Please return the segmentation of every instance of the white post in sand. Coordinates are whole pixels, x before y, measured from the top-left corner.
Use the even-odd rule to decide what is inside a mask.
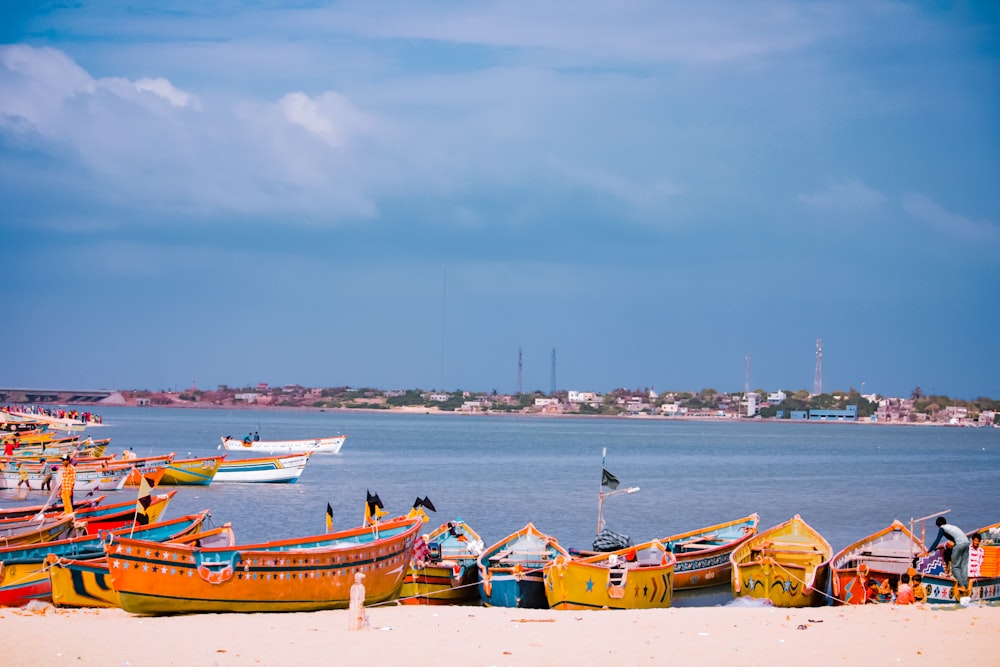
[[[363,582],[365,575],[362,573],[355,573],[355,581],[350,590],[349,617],[348,626],[348,630],[353,631],[364,629],[366,621],[364,606],[365,594],[365,588]]]

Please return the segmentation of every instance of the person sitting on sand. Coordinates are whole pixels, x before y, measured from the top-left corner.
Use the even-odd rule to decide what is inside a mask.
[[[911,576],[911,582],[914,598],[914,602],[918,603],[922,603],[926,601],[926,589],[922,582],[922,574],[917,573]]]
[[[915,598],[913,589],[911,585],[911,579],[909,573],[903,573],[900,577],[896,595],[895,603],[901,605],[915,603]]]
[[[880,586],[878,581],[874,578],[869,578],[866,583],[865,590],[865,599],[866,603],[875,603],[879,601],[878,598]]]

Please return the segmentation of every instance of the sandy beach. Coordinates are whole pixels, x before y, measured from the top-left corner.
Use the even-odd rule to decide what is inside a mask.
[[[4,665],[57,667],[64,665],[103,667],[281,665],[656,665],[863,665],[1000,664],[997,650],[1000,633],[1000,607],[943,607],[878,605],[800,609],[745,607],[711,607],[618,612],[525,610],[454,606],[440,607],[382,606],[367,609],[369,628],[349,632],[347,610],[283,614],[217,614],[138,618],[118,609],[65,610],[38,603],[25,609],[0,609],[0,643]]]

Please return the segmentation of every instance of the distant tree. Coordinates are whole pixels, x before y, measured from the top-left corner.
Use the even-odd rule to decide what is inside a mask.
[[[923,395],[922,389],[918,386],[911,392],[911,398],[914,400],[919,400]]]

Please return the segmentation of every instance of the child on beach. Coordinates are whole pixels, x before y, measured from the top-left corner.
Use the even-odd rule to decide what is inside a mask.
[[[910,582],[911,580],[909,573],[903,573],[900,577],[896,595],[895,603],[900,605],[907,604],[911,604],[915,602],[915,598],[913,589]]]
[[[911,580],[914,599],[914,603],[922,603],[926,601],[926,589],[922,582],[922,575],[918,573],[912,575]]]
[[[971,543],[969,555],[969,577],[980,577],[982,565],[985,557],[985,551],[981,544],[981,535],[976,533],[971,536]]]

